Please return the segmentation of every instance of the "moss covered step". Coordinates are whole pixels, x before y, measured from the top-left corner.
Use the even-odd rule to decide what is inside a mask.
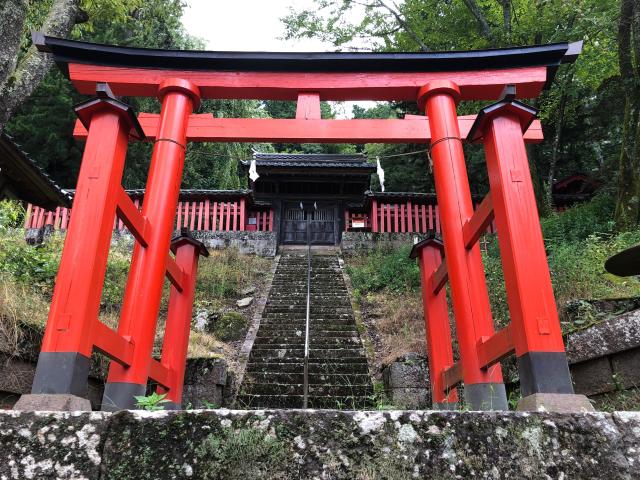
[[[366,362],[353,362],[351,363],[309,363],[309,374],[315,374],[356,375],[362,374],[368,376],[368,366]],[[255,362],[247,366],[247,372],[259,373],[262,372],[268,372],[273,374],[290,373],[302,373],[304,368],[302,362]]]
[[[239,395],[237,401],[238,406],[251,409],[278,408],[282,409],[293,408],[302,408],[303,400],[303,396],[267,395]],[[318,409],[370,409],[374,403],[372,397],[342,396],[308,396],[308,407]]]
[[[306,304],[307,300],[307,255],[285,255],[280,259],[249,359],[243,383],[236,404],[239,408],[302,408]],[[313,408],[363,408],[371,406],[372,389],[366,358],[356,326],[348,292],[344,283],[337,256],[317,256],[312,258],[309,369],[310,395],[309,406]]]

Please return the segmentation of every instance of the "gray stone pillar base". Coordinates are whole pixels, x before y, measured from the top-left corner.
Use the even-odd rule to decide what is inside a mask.
[[[146,393],[146,385],[142,384],[137,384],[125,382],[107,382],[105,386],[101,408],[102,411],[109,411],[130,410],[137,409],[136,404],[135,396],[144,396]]]
[[[88,380],[90,365],[90,358],[83,355],[77,352],[41,352],[39,355],[34,379],[32,387],[32,394],[62,394],[83,397],[87,396],[88,390]]]
[[[482,383],[478,384],[468,384],[464,385],[464,390],[465,400],[470,409],[476,411],[504,411],[508,410],[508,405],[505,387],[503,383]]]
[[[170,402],[172,401],[168,402],[162,403],[160,405],[165,408],[163,409],[165,410],[183,410],[182,406],[180,403]]]
[[[567,360],[565,352],[528,352],[517,358],[517,362],[520,380],[520,388],[523,396],[526,396],[537,393],[547,393],[570,394],[574,393]]]
[[[75,395],[67,394],[23,394],[13,408],[14,410],[29,411],[92,411],[90,400]]]
[[[542,411],[560,413],[594,412],[596,410],[585,395],[571,394],[543,393],[536,393],[523,398],[518,402],[517,411]]]
[[[432,404],[432,408],[433,410],[444,411],[456,411],[458,408],[458,404],[456,403],[434,402]]]

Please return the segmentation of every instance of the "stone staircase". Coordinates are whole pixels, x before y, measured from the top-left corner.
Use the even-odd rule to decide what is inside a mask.
[[[248,362],[244,380],[236,400],[237,408],[303,408],[303,400],[307,257],[304,251],[283,253],[278,265],[260,325]],[[348,293],[336,255],[313,254],[312,262],[308,408],[341,408],[354,409],[371,407],[373,391],[365,354],[357,331]]]

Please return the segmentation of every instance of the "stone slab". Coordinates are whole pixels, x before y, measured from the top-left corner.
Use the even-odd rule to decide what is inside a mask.
[[[426,238],[426,234],[410,233],[383,233],[361,232],[342,232],[340,245],[341,251],[344,255],[352,255],[378,249],[383,249],[398,248],[403,246],[412,245]]]
[[[611,363],[613,367],[613,372],[616,376],[616,380],[621,387],[625,389],[631,388],[640,387],[640,348],[626,351],[611,356]]]
[[[13,408],[14,410],[27,411],[92,411],[91,403],[88,399],[73,395],[67,394],[23,394]]]
[[[106,479],[207,478],[241,479],[256,478],[307,479],[506,478],[564,478],[601,479],[604,472],[609,480],[640,478],[640,412],[566,414],[501,412],[357,411],[314,410],[262,411],[210,410],[182,412],[57,413],[0,412],[0,478],[73,478]]]
[[[565,413],[592,412],[596,410],[586,396],[577,394],[538,393],[523,397],[518,403],[516,410],[526,412],[546,412]]]
[[[613,371],[608,357],[600,357],[571,365],[571,374],[575,392],[579,394],[588,395],[600,394],[614,390],[616,387],[613,377]]]
[[[567,360],[571,364],[640,347],[640,308],[611,319],[584,330],[571,334],[566,341]]]

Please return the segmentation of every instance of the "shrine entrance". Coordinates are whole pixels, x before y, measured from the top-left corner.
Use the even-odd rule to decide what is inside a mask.
[[[551,82],[560,64],[573,62],[581,50],[581,42],[464,52],[390,53],[280,53],[168,51],[98,45],[33,34],[39,51],[49,53],[81,94],[94,96],[74,108],[79,118],[73,136],[86,142],[70,221],[31,394],[86,396],[90,357],[95,350],[111,358],[102,409],[114,410],[134,407],[134,395],[143,395],[152,379],[176,408],[180,408],[198,257],[207,251],[186,232],[171,242],[187,142],[361,143],[416,143],[428,145],[440,211],[442,239],[429,239],[413,250],[420,263],[431,383],[435,408],[452,409],[458,402],[456,386],[463,385],[466,404],[475,410],[508,409],[500,361],[511,354],[516,356],[524,405],[534,408],[539,396],[562,395],[554,405],[566,404],[574,396],[539,222],[525,145],[543,140],[536,110],[516,98],[535,98]],[[117,213],[136,240],[117,332],[99,321],[98,316],[114,219]],[[512,323],[496,332],[492,317],[478,238],[494,220],[496,224]],[[322,120],[320,101],[362,100],[415,102],[423,115],[406,115],[404,119]],[[296,119],[218,118],[209,112],[197,113],[201,99],[248,99],[297,101]],[[140,211],[120,185],[129,141],[148,141],[154,144],[144,200]],[[477,210],[473,209],[462,143],[483,144],[490,188]],[[153,346],[165,278],[172,284],[161,358],[153,357]],[[332,240],[330,207],[322,207],[308,230],[317,242]],[[137,113],[116,96],[148,96],[161,100],[161,113]],[[461,100],[488,101],[477,116],[457,116],[457,105]],[[332,173],[351,178],[362,167],[346,160],[331,163]],[[460,355],[454,358],[446,284],[450,293]],[[290,218],[289,241],[301,241],[300,217]],[[348,179],[337,196],[348,190]],[[386,208],[387,222],[393,213]]]
[[[338,231],[338,225],[336,212],[337,208],[337,204],[314,202],[315,206],[314,210],[303,210],[300,205],[304,202],[301,201],[297,203],[286,202],[282,222],[282,244],[307,244],[307,238],[311,245],[334,245],[337,243]]]

